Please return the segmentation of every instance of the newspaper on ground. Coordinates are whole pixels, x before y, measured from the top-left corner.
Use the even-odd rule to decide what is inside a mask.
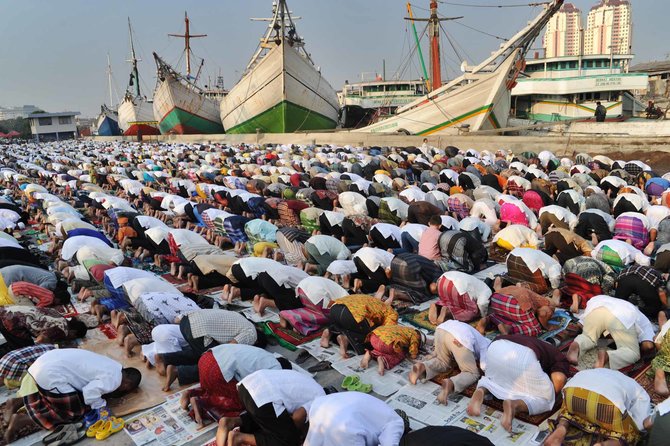
[[[274,309],[270,308],[266,309],[263,316],[258,315],[253,308],[246,308],[240,311],[245,317],[255,323],[268,322],[279,322],[279,315]]]
[[[186,390],[166,396],[166,402],[126,420],[125,430],[136,446],[153,445],[163,445],[168,444],[177,445],[186,443],[215,428],[217,423],[211,423],[202,430],[198,430],[198,426],[180,406],[180,398]]]
[[[507,268],[505,263],[499,263],[501,264],[496,264],[490,267],[480,271],[473,275],[475,277],[481,280],[491,279],[495,279],[495,276],[507,273]]]
[[[406,385],[386,401],[391,407],[405,411],[410,418],[418,424],[424,425],[443,426],[448,425],[460,427],[488,438],[492,442],[498,446],[536,445],[541,444],[546,434],[542,434],[537,426],[517,420],[514,420],[511,434],[507,432],[501,426],[502,413],[483,404],[481,416],[473,417],[467,414],[466,410],[470,399],[460,394],[450,394],[448,405],[440,405],[436,399],[442,387],[432,382],[415,385]]]

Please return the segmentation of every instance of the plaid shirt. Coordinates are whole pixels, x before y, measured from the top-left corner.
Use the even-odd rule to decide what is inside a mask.
[[[26,347],[11,351],[3,356],[0,360],[0,377],[10,380],[18,381],[38,357],[46,352],[56,348],[56,346],[51,344],[37,344],[37,345]]]
[[[510,334],[522,334],[527,336],[536,337],[543,331],[532,310],[522,310],[517,300],[512,296],[495,293],[491,297],[489,311],[489,315],[491,319],[496,325],[501,323],[510,326]]]
[[[590,284],[599,285],[602,289],[603,293],[607,294],[613,289],[615,281],[615,274],[613,269],[605,263],[599,260],[590,257],[580,256],[566,261],[563,267],[563,272],[566,278],[568,274],[574,274],[580,277]]]
[[[244,344],[253,345],[256,341],[257,336],[254,324],[238,313],[226,310],[212,309],[206,310],[199,310],[187,315],[190,325],[191,336],[194,338],[204,338],[204,345],[208,346],[214,341],[220,344],[230,343],[233,340],[240,344]]]
[[[623,277],[634,276],[640,279],[655,288],[659,288],[663,286],[665,282],[660,272],[654,268],[646,266],[634,265],[622,270],[617,277],[617,281],[621,280]]]

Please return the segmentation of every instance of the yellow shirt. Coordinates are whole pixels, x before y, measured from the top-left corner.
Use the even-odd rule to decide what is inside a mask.
[[[333,305],[338,304],[345,305],[349,310],[358,324],[364,320],[369,323],[370,327],[375,327],[383,325],[392,325],[397,324],[398,318],[397,312],[390,306],[372,296],[360,294],[358,295],[352,295],[333,301]]]

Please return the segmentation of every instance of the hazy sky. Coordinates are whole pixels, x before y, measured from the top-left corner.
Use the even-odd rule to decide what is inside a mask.
[[[140,65],[143,90],[150,96],[155,84],[155,66],[151,53],[155,51],[172,64],[180,60],[183,40],[166,37],[168,33],[182,33],[184,10],[189,12],[192,33],[208,34],[207,38],[194,40],[192,46],[195,54],[205,58],[204,80],[221,72],[229,89],[238,80],[265,30],[265,23],[250,22],[249,17],[266,17],[270,15],[272,0],[114,0],[105,2],[98,0],[4,0],[0,21],[0,106],[34,104],[49,111],[78,110],[85,116],[96,116],[101,102],[109,102],[106,73],[106,54],[110,54],[117,96],[122,97],[128,80],[128,53],[127,16],[131,18],[135,32],[136,47],[143,61]],[[288,0],[294,14],[304,18],[298,22],[298,32],[306,39],[308,51],[334,88],[340,89],[345,80],[358,80],[362,72],[382,72],[382,59],[386,60],[387,78],[400,69],[403,78],[420,76],[417,57],[407,57],[414,41],[403,18],[406,14],[405,0]],[[670,12],[670,0],[633,0],[635,28],[633,44],[637,62],[664,59],[670,51],[670,28],[667,23]],[[539,12],[538,8],[482,9],[442,4],[439,11],[446,16],[465,15],[462,23],[498,36],[509,37]],[[446,28],[462,57],[474,62],[482,59],[498,46],[499,41],[455,23],[448,23]],[[444,40],[445,68],[451,77],[460,64],[459,59]],[[451,0],[455,3],[478,5],[519,4],[525,0]],[[426,16],[429,0],[414,0],[415,17]],[[585,13],[597,0],[572,0]]]

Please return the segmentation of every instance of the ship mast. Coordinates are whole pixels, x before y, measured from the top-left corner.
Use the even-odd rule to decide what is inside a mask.
[[[128,25],[130,41],[131,57],[127,62],[131,63],[132,68],[131,73],[130,85],[134,86],[135,93],[135,97],[138,98],[140,97],[140,90],[139,75],[137,63],[140,59],[137,59],[134,47],[132,29],[131,25],[130,18],[128,18]]]
[[[190,55],[191,57],[190,40],[192,38],[200,38],[208,36],[205,34],[196,35],[190,34],[190,21],[188,17],[187,12],[185,12],[185,32],[183,35],[175,34],[168,34],[169,36],[183,38],[185,43],[186,63],[186,72],[187,78],[191,78],[191,62]]]
[[[408,7],[408,12],[410,13],[410,17],[405,18],[406,20],[428,22],[430,42],[430,68],[431,72],[430,87],[430,91],[434,91],[442,86],[441,74],[440,41],[440,22],[462,19],[462,16],[456,17],[446,17],[442,18],[438,16],[438,5],[437,0],[430,0],[430,18],[415,18],[411,15],[411,11]]]
[[[110,104],[110,108],[113,108],[112,86],[112,71],[110,57],[109,53],[107,53],[107,59],[108,63],[107,68],[108,82],[109,94]]]

